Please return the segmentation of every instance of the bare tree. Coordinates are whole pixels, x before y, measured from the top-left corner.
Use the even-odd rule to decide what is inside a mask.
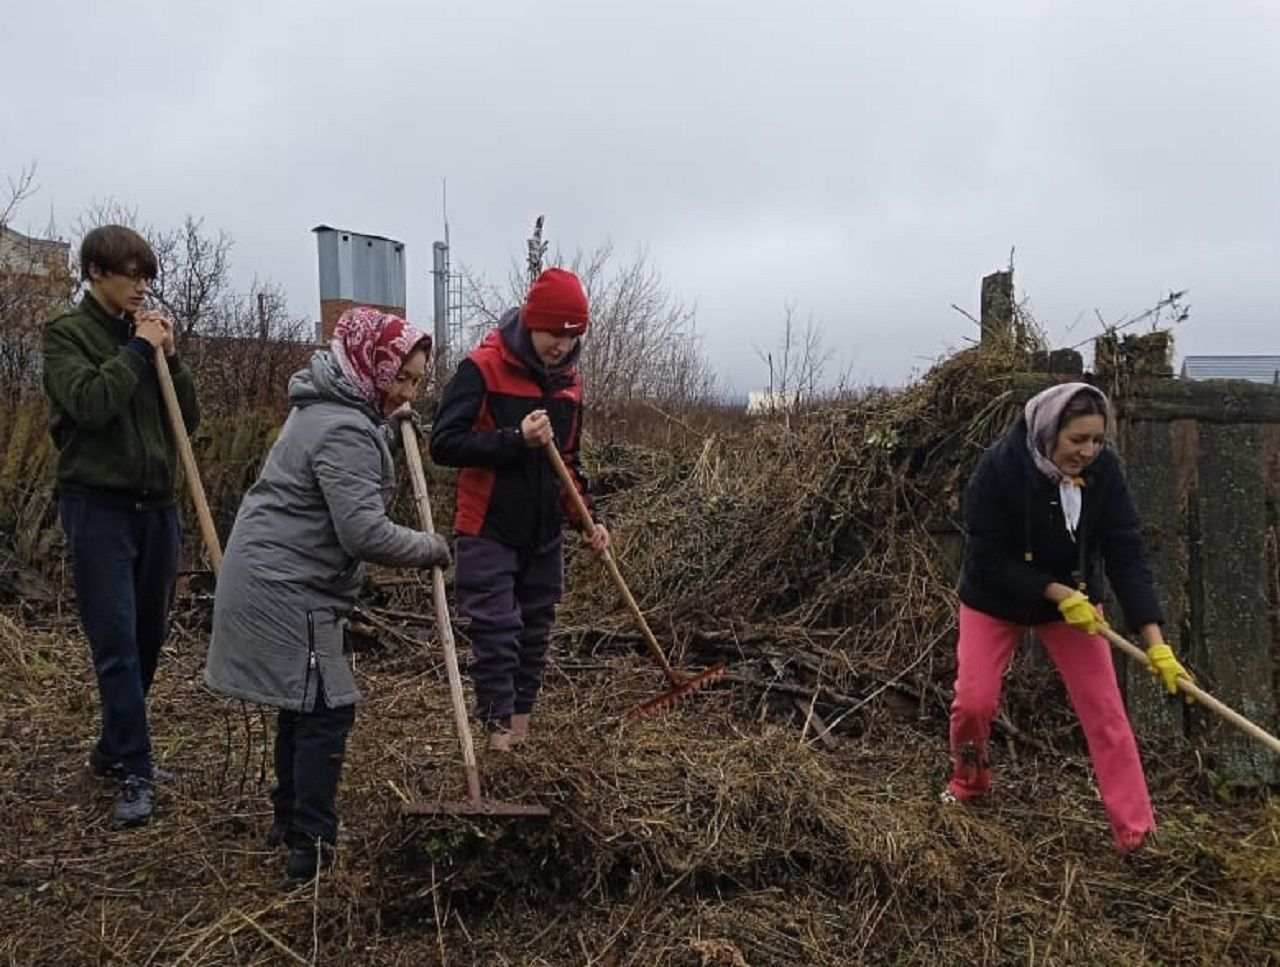
[[[36,165],[32,163],[22,168],[16,177],[10,176],[6,178],[8,189],[7,193],[0,205],[0,227],[7,227],[13,216],[24,202],[36,192],[37,188],[35,181]]]
[[[591,252],[576,255],[571,264],[584,281],[592,307],[592,331],[583,348],[583,368],[588,398],[624,405],[640,399],[650,399],[674,405],[704,401],[714,390],[714,378],[703,356],[695,325],[696,310],[673,297],[642,251],[631,262],[616,269],[612,268],[612,248],[606,244]]]
[[[11,228],[12,221],[22,206],[37,190],[34,164],[26,167],[16,176],[7,179],[8,189],[0,198],[0,393],[7,405],[38,392],[40,375],[40,336],[42,323],[69,305],[74,286],[65,243],[51,238],[32,238]],[[53,235],[52,228],[45,235]]]
[[[522,276],[514,274],[501,283],[496,283],[481,274],[465,266],[460,270],[461,292],[461,310],[464,329],[471,343],[478,343],[485,333],[497,325],[503,312],[508,308],[521,302],[524,296],[526,284]],[[468,347],[459,347],[463,356]]]
[[[203,409],[209,415],[228,414],[255,409],[279,409],[285,405],[288,377],[304,363],[311,350],[307,339],[312,327],[307,319],[290,313],[284,290],[274,282],[255,279],[247,292],[237,292],[231,282],[231,252],[234,241],[223,231],[208,230],[204,218],[188,215],[178,229],[161,230],[139,220],[136,210],[112,200],[94,205],[77,223],[81,235],[100,224],[122,224],[133,228],[147,239],[157,257],[157,276],[152,285],[152,298],[174,317],[178,332],[178,348],[193,368]]]
[[[789,411],[810,405],[818,400],[826,387],[826,369],[833,355],[832,350],[827,347],[818,323],[811,316],[802,326],[797,321],[795,304],[788,302],[784,307],[782,334],[774,347],[768,350],[757,350],[757,355],[766,366],[768,373],[768,395],[764,409],[768,411]]]
[[[157,257],[157,275],[151,287],[152,296],[176,321],[180,348],[190,335],[201,331],[204,326],[216,324],[216,317],[222,304],[233,296],[230,278],[230,253],[233,243],[230,237],[220,229],[216,234],[206,229],[204,219],[188,215],[179,229],[162,230],[141,221],[135,209],[113,200],[94,204],[76,223],[80,237],[93,228],[106,224],[118,224],[130,227],[147,239]]]
[[[216,307],[230,294],[229,255],[232,244],[230,237],[221,230],[215,235],[204,231],[204,219],[187,215],[180,230],[160,237],[157,255],[161,270],[152,288],[154,298],[172,314],[178,329],[179,341],[198,330],[204,321],[212,316]]]
[[[205,317],[200,332],[192,334],[182,350],[192,368],[205,412],[211,415],[224,415],[252,410],[281,410],[287,407],[287,387],[290,376],[306,362],[312,348],[305,338],[312,327],[308,319],[290,313],[284,291],[276,283],[255,281],[246,294],[227,293]]]
[[[584,284],[591,308],[591,327],[583,343],[581,365],[587,403],[607,413],[645,402],[676,408],[710,400],[715,394],[715,377],[702,352],[701,341],[695,327],[696,311],[672,295],[642,250],[628,264],[617,266],[612,245],[607,242],[590,250],[577,252],[567,260],[557,251],[549,262],[574,270]],[[468,271],[463,272],[463,303],[466,322],[475,340],[493,326],[506,308],[522,303],[528,281],[525,267],[513,265],[504,283],[495,283]]]

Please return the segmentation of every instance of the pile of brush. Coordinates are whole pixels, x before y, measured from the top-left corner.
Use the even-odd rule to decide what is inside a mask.
[[[109,827],[112,792],[83,767],[97,712],[85,642],[57,605],[0,616],[0,681],[7,712],[0,726],[0,917],[0,962],[19,964],[722,965],[1273,963],[1280,946],[1280,810],[1264,799],[1217,802],[1188,753],[1144,747],[1160,834],[1133,857],[1115,857],[1080,736],[1052,671],[1029,649],[1017,657],[995,739],[997,790],[987,805],[963,809],[937,801],[947,772],[946,717],[951,658],[957,493],[976,457],[1017,411],[1020,353],[972,351],[947,360],[912,388],[720,438],[682,454],[613,449],[588,455],[612,490],[604,502],[623,570],[668,652],[684,668],[729,661],[726,680],[663,716],[627,723],[625,712],[664,688],[599,562],[575,553],[561,627],[530,741],[515,754],[482,761],[486,797],[550,807],[550,819],[401,819],[403,802],[459,798],[462,771],[424,583],[385,574],[361,607],[356,672],[366,698],[357,715],[339,800],[344,826],[336,869],[304,889],[282,890],[283,855],[266,850],[273,714],[212,697],[200,684],[208,620],[208,595],[184,598],[150,704],[156,757],[173,771],[152,826],[125,832]]]

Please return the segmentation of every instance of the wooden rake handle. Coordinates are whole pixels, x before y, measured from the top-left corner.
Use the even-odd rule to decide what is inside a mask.
[[[222,560],[222,550],[214,524],[174,386],[171,373],[163,349],[155,347],[155,368],[173,436],[175,440],[211,567],[216,575],[220,569]]]
[[[434,615],[436,627],[444,655],[452,707],[463,758],[467,793],[472,805],[477,807],[482,798],[477,763],[460,673],[455,642],[450,621],[443,570],[432,566],[431,571]],[[428,533],[435,533],[424,470],[416,432],[410,420],[402,420],[400,426],[406,460],[412,483],[421,529]]]
[[[606,549],[601,555],[612,578],[644,640],[652,658],[657,663],[672,686],[679,687],[685,684],[685,680],[672,668],[623,577],[612,554]],[[574,505],[580,520],[584,521],[589,532],[594,534],[596,525],[553,440],[546,443],[544,447],[556,473]]]
[[[1250,720],[1211,695],[1186,677],[1178,676],[1177,685],[1179,689],[1242,731],[1264,744],[1274,752],[1280,754],[1280,740]],[[1125,653],[1145,667],[1150,668],[1150,663],[1144,651],[1105,625],[1100,631],[1114,647]]]

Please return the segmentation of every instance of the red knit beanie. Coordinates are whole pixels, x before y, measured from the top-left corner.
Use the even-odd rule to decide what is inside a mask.
[[[522,322],[527,329],[543,331],[563,335],[582,335],[589,325],[589,313],[587,297],[581,282],[574,273],[558,268],[549,268],[540,274],[529,289],[521,313]]]

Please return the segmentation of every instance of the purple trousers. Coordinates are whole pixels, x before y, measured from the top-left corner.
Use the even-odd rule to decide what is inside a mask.
[[[476,695],[478,717],[486,723],[504,722],[514,713],[531,713],[540,690],[556,606],[563,594],[563,544],[560,536],[539,549],[523,550],[481,537],[458,536],[455,548],[455,586],[458,611],[469,619],[472,656],[470,671]]]

